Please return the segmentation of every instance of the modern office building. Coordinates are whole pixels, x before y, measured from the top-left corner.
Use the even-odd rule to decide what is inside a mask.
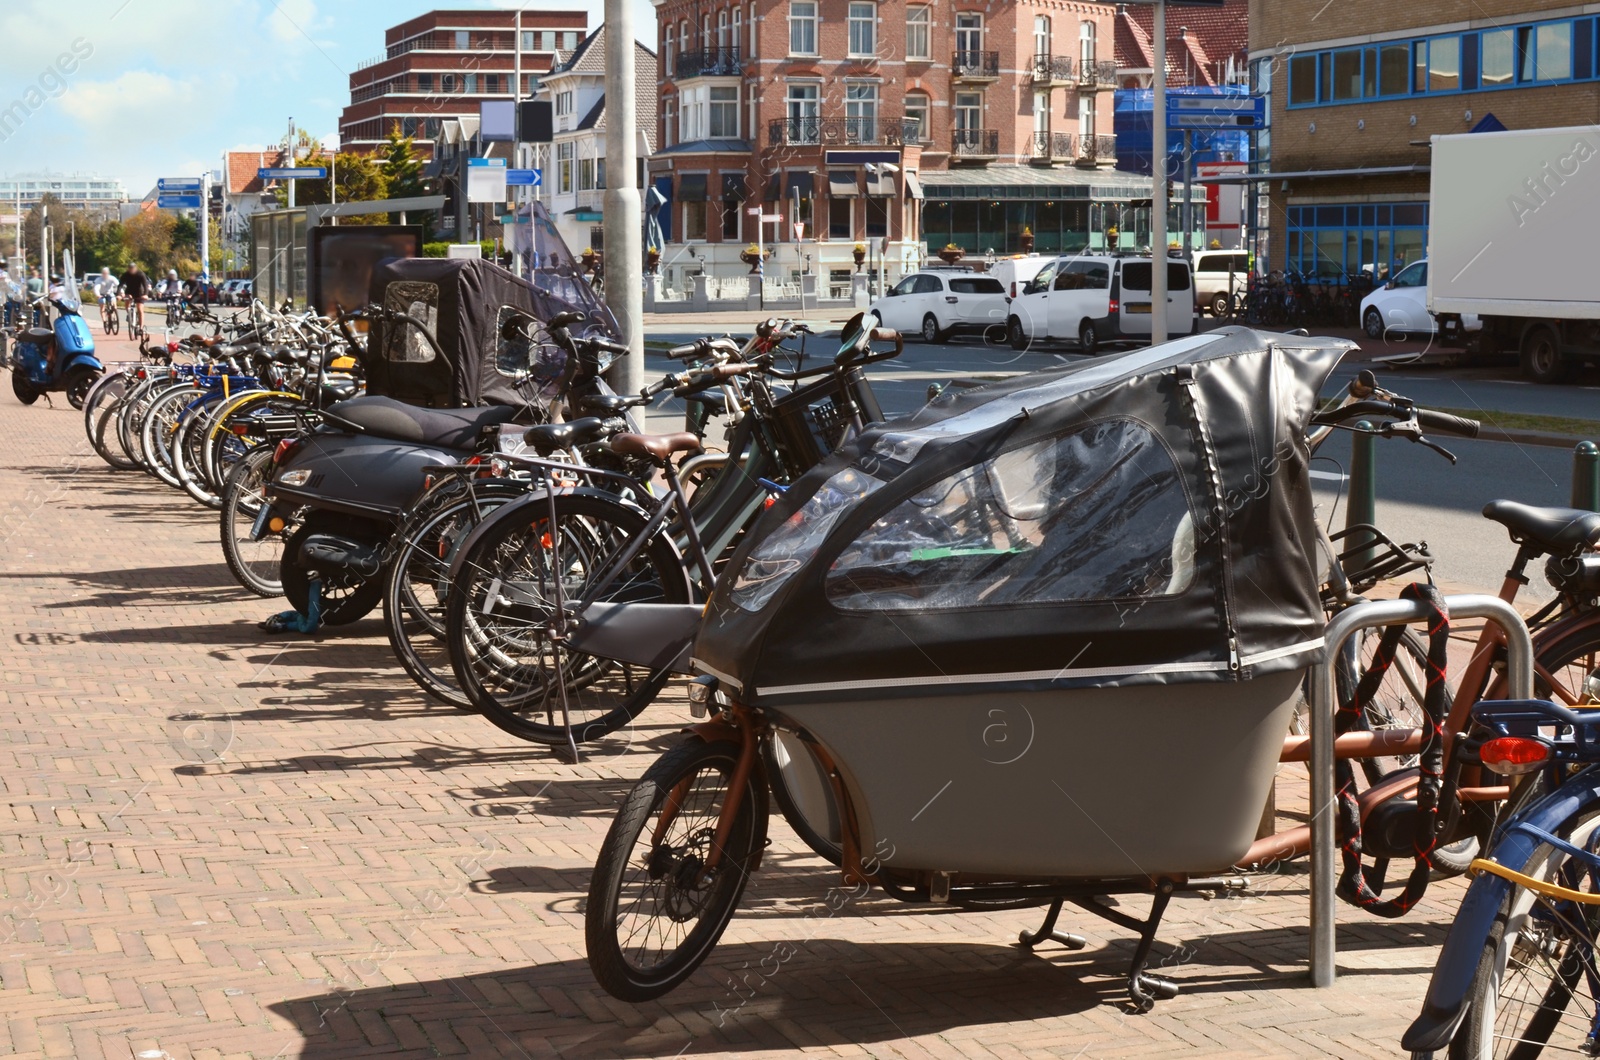
[[[403,134],[415,136],[419,155],[430,157],[445,119],[478,116],[481,101],[525,99],[552,65],[557,51],[573,52],[587,33],[587,14],[581,10],[440,10],[421,15],[386,30],[384,55],[361,64],[349,77],[351,98],[338,123],[342,150],[375,151],[398,123]],[[515,85],[519,70],[522,84]]]
[[[1017,252],[1031,236],[1038,250],[1100,245],[1123,211],[1149,195],[1148,183],[1115,172],[1111,114],[1117,67],[1112,53],[1114,6],[1071,0],[1022,0],[1001,4],[919,2],[904,0],[753,0],[745,3],[658,0],[660,138],[649,168],[651,186],[667,201],[659,211],[670,284],[673,269],[739,273],[738,253],[756,239],[778,248],[768,270],[822,272],[832,286],[851,269],[858,242],[893,274],[913,268],[951,242],[973,257]]]
[[[1270,233],[1268,251],[1272,265],[1336,276],[1369,269],[1381,277],[1426,254],[1429,216],[1430,136],[1450,133],[1592,124],[1600,119],[1600,22],[1593,6],[1528,0],[1418,0],[1414,3],[1363,6],[1358,24],[1340,17],[1321,0],[1251,0],[1251,58],[1254,87],[1269,95],[1270,131],[1260,139],[1269,174],[1259,180],[1271,207],[1260,214]]]
[[[11,213],[18,204],[24,211],[37,204],[47,192],[69,207],[95,210],[115,216],[121,204],[128,202],[129,197],[120,179],[80,173],[68,175],[44,172],[17,173],[9,178],[0,178],[0,212]]]

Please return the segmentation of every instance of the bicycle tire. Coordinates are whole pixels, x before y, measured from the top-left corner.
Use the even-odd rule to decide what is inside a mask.
[[[249,541],[248,536],[264,498],[264,488],[270,471],[273,447],[264,445],[251,452],[236,465],[223,492],[220,515],[220,534],[222,550],[230,571],[243,588],[261,597],[276,598],[284,595],[280,571],[285,534],[272,534],[276,546]]]
[[[1600,907],[1563,902],[1557,911],[1548,899],[1518,885],[1505,897],[1481,954],[1467,996],[1467,1016],[1452,1045],[1451,1055],[1474,1058],[1503,1057],[1531,1060],[1551,1046],[1576,1055],[1590,1055],[1583,1046],[1592,1024],[1592,1013],[1574,1013],[1577,1025],[1562,1028],[1562,1019],[1584,972],[1594,973],[1596,936],[1600,929]],[[1580,871],[1565,871],[1570,855],[1547,843],[1536,848],[1524,864],[1511,867],[1525,875],[1591,893],[1596,890],[1594,872],[1585,864]],[[1553,834],[1580,848],[1588,848],[1600,823],[1599,799],[1577,809]],[[1508,968],[1516,1001],[1515,1010],[1505,1012]],[[1515,1030],[1509,1034],[1498,1017],[1505,1013]],[[1524,977],[1534,989],[1519,989]],[[1523,1026],[1523,1016],[1531,1006],[1532,1014]],[[1549,982],[1541,990],[1538,985],[1548,974]],[[1574,935],[1582,941],[1574,947]]]
[[[221,489],[213,490],[202,481],[198,470],[201,456],[199,448],[206,434],[207,427],[220,409],[212,407],[200,410],[202,414],[188,418],[180,427],[173,449],[173,469],[181,489],[202,506],[218,510],[222,507]]]
[[[821,774],[820,763],[816,765],[822,784],[822,791],[828,807],[828,822],[826,826],[831,834],[825,835],[815,827],[802,808],[787,778],[796,756],[792,745],[804,746],[802,741],[780,732],[762,742],[763,762],[772,798],[784,820],[807,847],[823,859],[836,866],[843,864],[842,844],[832,836],[838,833],[837,809],[832,789]],[[780,757],[780,750],[787,761]]]
[[[488,482],[475,485],[476,496],[461,495],[432,505],[420,502],[407,516],[394,538],[394,555],[384,584],[383,615],[389,640],[396,657],[411,679],[432,698],[461,710],[473,711],[471,700],[458,684],[451,666],[446,641],[446,602],[448,598],[450,566],[468,533],[481,522],[481,515],[525,492],[525,486],[508,484],[481,493]]]
[[[148,467],[157,478],[175,489],[181,489],[181,484],[173,467],[172,449],[184,419],[199,410],[188,407],[205,398],[205,391],[175,387],[163,393],[150,406],[140,427],[140,445],[146,455]]]
[[[707,742],[694,736],[661,756],[627,795],[604,840],[591,880],[585,914],[586,955],[597,982],[612,996],[635,1004],[664,995],[692,975],[720,938],[737,907],[756,856],[764,846],[768,810],[758,770],[752,770],[717,871],[708,875],[701,872],[739,755],[739,746],[729,741]],[[674,945],[657,947],[658,959],[646,962],[647,947],[658,924],[669,941],[676,926],[693,923]],[[635,918],[648,925],[641,946],[631,947],[641,928],[628,928]],[[640,889],[640,898],[624,906],[624,890]],[[647,857],[634,856],[641,836],[649,842]],[[670,799],[677,811],[663,822],[661,811]],[[644,899],[653,892],[655,901],[647,907]]]
[[[100,458],[115,470],[125,470],[130,468],[120,466],[106,446],[102,427],[105,419],[111,415],[126,395],[128,390],[128,377],[120,373],[106,375],[86,399],[84,413],[86,434],[91,445]],[[118,446],[117,458],[122,455]]]
[[[664,669],[656,671],[552,648],[544,634],[551,580],[540,577],[555,538],[543,527],[552,514],[542,503],[508,520],[506,508],[487,521],[461,561],[448,597],[446,637],[456,681],[479,713],[503,730],[524,740],[565,746],[568,728],[558,723],[563,697],[552,675],[564,683],[574,738],[581,742],[598,739],[630,723],[655,697],[671,675]],[[594,495],[571,494],[554,497],[565,598],[574,602],[584,593],[586,573],[599,573],[623,543],[644,529],[646,519],[634,509]],[[659,533],[646,543],[622,578],[601,598],[610,601],[686,603],[690,597],[688,575],[666,535]],[[529,600],[492,614],[503,598],[501,590],[513,572],[527,575],[521,582],[538,588],[524,591]],[[525,559],[537,567],[524,572],[512,566]],[[527,535],[538,532],[538,544],[530,546]],[[548,715],[549,724],[531,719],[538,714]]]
[[[263,403],[284,402],[296,407],[303,406],[303,399],[293,393],[257,388],[231,397],[213,419],[207,430],[201,456],[202,480],[214,490],[219,490],[221,484],[225,482],[232,462],[250,448],[252,443],[232,432],[230,427],[235,417],[246,413]]]
[[[127,455],[120,443],[120,424],[126,402],[118,401],[100,420],[96,430],[95,448],[110,467],[117,471],[132,471],[139,470],[139,465]]]

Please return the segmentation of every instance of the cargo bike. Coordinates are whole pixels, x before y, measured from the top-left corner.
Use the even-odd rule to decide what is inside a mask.
[[[1169,898],[1178,891],[1227,891],[1242,883],[1233,868],[1251,848],[1307,670],[1322,658],[1324,620],[1306,439],[1319,388],[1350,344],[1229,329],[974,389],[863,433],[790,488],[753,529],[716,585],[693,648],[692,710],[704,721],[649,769],[622,805],[597,861],[585,916],[589,961],[603,988],[626,1001],[659,997],[689,976],[719,939],[762,856],[772,802],[815,850],[839,862],[847,885],[876,886],[905,901],[972,907],[1049,905],[1046,923],[1021,941],[1085,942],[1054,927],[1066,901],[1139,933],[1127,990],[1139,1010],[1178,989],[1144,968]],[[1154,898],[1143,920],[1096,898],[1141,892]],[[1122,752],[1137,736],[1138,762]]]

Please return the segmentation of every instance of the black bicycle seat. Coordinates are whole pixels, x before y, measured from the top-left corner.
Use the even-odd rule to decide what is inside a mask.
[[[1600,513],[1568,508],[1531,506],[1508,500],[1494,500],[1482,509],[1485,517],[1500,523],[1507,528],[1513,541],[1536,544],[1549,553],[1561,555],[1592,547],[1600,540]]]
[[[631,399],[625,395],[609,394],[589,394],[577,399],[576,411],[585,416],[612,416],[620,414],[631,406]]]
[[[587,417],[565,423],[536,425],[524,432],[523,441],[541,456],[546,457],[559,450],[568,450],[601,437],[609,428],[610,421],[600,417]]]

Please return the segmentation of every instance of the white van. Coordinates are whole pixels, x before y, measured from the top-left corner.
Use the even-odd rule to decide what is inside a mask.
[[[1019,295],[1023,286],[1035,277],[1040,270],[1056,260],[1056,255],[1028,255],[997,260],[988,270],[988,274],[999,280],[1004,287],[1008,300],[1015,300]]]
[[[1007,322],[1007,336],[1014,349],[1025,349],[1034,341],[1076,339],[1084,352],[1091,353],[1102,343],[1146,339],[1152,335],[1152,259],[1100,254],[1062,256],[1040,270],[1012,302]],[[1191,334],[1194,324],[1194,293],[1190,266],[1184,259],[1168,258],[1168,289],[1165,310],[1168,337]]]

